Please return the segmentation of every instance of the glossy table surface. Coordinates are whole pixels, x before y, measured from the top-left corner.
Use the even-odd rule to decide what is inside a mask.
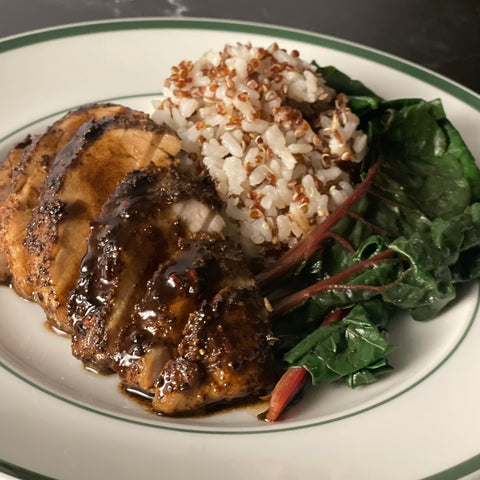
[[[476,0],[374,0],[338,0],[334,2],[322,0],[243,0],[236,2],[220,0],[0,0],[0,38],[40,28],[85,21],[137,17],[201,17],[258,22],[295,28],[326,34],[376,48],[419,64],[445,76],[479,93],[480,89],[480,2]]]

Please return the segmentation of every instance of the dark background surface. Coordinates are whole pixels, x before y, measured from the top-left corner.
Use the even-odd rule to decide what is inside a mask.
[[[174,17],[207,17],[260,22],[303,29],[357,42],[405,58],[446,76],[480,93],[480,0],[335,0],[173,0],[0,0],[0,38],[34,29],[74,22],[118,18],[159,16]]]

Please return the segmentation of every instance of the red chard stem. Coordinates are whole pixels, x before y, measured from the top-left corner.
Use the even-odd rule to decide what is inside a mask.
[[[328,290],[343,289],[355,287],[368,289],[372,290],[378,288],[374,286],[362,285],[353,286],[340,284],[340,282],[365,269],[385,261],[396,252],[388,249],[368,259],[358,263],[347,269],[337,274],[327,278],[317,283],[283,298],[273,306],[273,314],[276,315],[285,313],[301,303],[307,300],[316,294]]]
[[[355,250],[353,246],[345,239],[339,235],[335,233],[331,232],[328,232],[325,236],[325,238],[330,238],[334,239],[344,246],[350,253],[355,253]]]
[[[328,232],[336,223],[346,215],[350,207],[360,198],[365,194],[372,182],[375,175],[380,167],[381,161],[379,160],[370,168],[365,179],[345,201],[320,224],[306,235],[294,246],[283,254],[277,262],[274,267],[257,275],[256,279],[259,286],[264,286],[277,279],[302,262],[310,257],[318,248],[322,241],[328,238]]]
[[[276,385],[271,395],[270,406],[266,416],[266,420],[272,422],[276,421],[285,408],[305,384],[309,373],[302,367],[289,367],[286,371]]]

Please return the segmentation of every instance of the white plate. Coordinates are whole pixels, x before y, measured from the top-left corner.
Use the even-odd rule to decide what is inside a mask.
[[[165,478],[238,479],[252,478],[271,479],[293,478],[381,480],[433,478],[439,480],[459,478],[480,469],[480,354],[476,348],[480,332],[478,283],[460,289],[458,301],[433,322],[417,323],[407,318],[394,319],[390,340],[400,348],[390,356],[396,370],[375,384],[352,391],[336,384],[308,393],[304,401],[290,410],[284,421],[271,425],[259,422],[252,407],[199,418],[175,419],[154,416],[119,392],[116,378],[99,377],[85,371],[69,352],[69,341],[50,332],[43,326],[43,314],[37,306],[23,302],[10,289],[0,287],[0,472],[24,479],[120,480]],[[0,153],[3,157],[9,148],[27,133],[39,131],[61,114],[77,105],[109,99],[150,111],[152,98],[157,96],[171,67],[184,59],[195,59],[208,48],[221,49],[225,43],[244,42],[266,47],[275,40],[285,49],[297,49],[305,59],[334,65],[365,84],[385,98],[420,97],[427,99],[442,98],[447,114],[460,131],[476,158],[480,158],[480,97],[449,80],[404,61],[364,47],[320,35],[264,25],[203,20],[137,19],[129,21],[91,23],[44,30],[0,41]]]

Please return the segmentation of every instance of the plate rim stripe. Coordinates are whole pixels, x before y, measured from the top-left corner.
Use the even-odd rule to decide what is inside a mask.
[[[395,69],[435,86],[468,104],[480,112],[480,94],[446,77],[427,68],[383,51],[371,47],[335,37],[310,31],[262,23],[200,18],[193,17],[187,18],[152,17],[144,18],[135,18],[116,20],[117,19],[76,23],[55,27],[51,27],[8,37],[0,41],[0,54],[16,49],[54,40],[81,35],[131,30],[158,29],[190,29],[237,32],[276,37],[286,39],[299,41],[340,51],[358,56]]]

